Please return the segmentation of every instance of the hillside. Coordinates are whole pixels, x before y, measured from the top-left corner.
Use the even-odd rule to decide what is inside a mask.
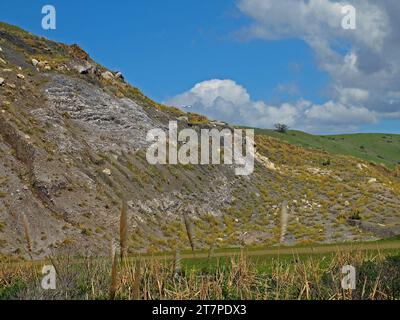
[[[274,130],[262,129],[256,129],[257,133],[280,139],[288,142],[308,148],[316,149],[330,153],[346,155],[374,162],[378,164],[381,163],[387,166],[388,168],[393,169],[400,164],[400,134],[381,134],[377,133],[355,134],[331,135],[312,135],[301,131],[289,130],[286,134],[278,132]]]
[[[212,124],[205,117],[189,114],[153,101],[125,81],[122,74],[99,65],[79,46],[56,43],[5,24],[0,25],[0,253],[25,258],[41,258],[51,253],[70,252],[85,254],[108,255],[112,244],[117,247],[122,203],[127,205],[128,249],[130,253],[184,250],[193,244],[198,250],[213,247],[237,247],[285,244],[330,243],[346,241],[367,241],[400,235],[400,178],[397,173],[379,165],[351,157],[297,146],[260,134],[256,136],[256,157],[254,174],[247,176],[235,176],[233,165],[149,165],[145,155],[149,142],[145,140],[147,132],[154,128],[168,129],[169,120],[178,121],[180,129],[231,128],[222,124]],[[286,234],[282,240],[281,216],[282,204],[287,202],[288,220]],[[188,240],[187,224],[191,226],[192,241]]]

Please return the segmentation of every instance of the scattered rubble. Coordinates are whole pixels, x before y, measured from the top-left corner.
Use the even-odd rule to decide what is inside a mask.
[[[50,66],[48,61],[39,61],[36,59],[32,59],[32,64],[38,68],[38,72],[41,69],[45,70],[43,71],[48,71],[52,70],[51,66]]]
[[[307,168],[307,171],[312,174],[315,175],[324,176],[328,176],[332,174],[332,171],[330,170],[317,168],[315,167],[309,167],[311,168]]]

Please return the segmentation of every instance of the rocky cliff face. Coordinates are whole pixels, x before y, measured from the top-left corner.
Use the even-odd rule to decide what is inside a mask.
[[[330,242],[353,239],[366,240],[397,233],[399,224],[399,179],[382,167],[366,163],[357,160],[294,147],[265,137],[257,137],[257,152],[255,173],[248,177],[235,177],[233,168],[227,165],[207,166],[178,165],[154,166],[148,164],[145,157],[147,131],[154,128],[168,129],[168,121],[177,120],[181,128],[224,127],[196,115],[184,114],[179,110],[156,103],[125,82],[121,73],[112,72],[92,61],[86,52],[75,45],[69,46],[52,42],[5,24],[0,25],[0,253],[28,256],[26,244],[27,231],[32,244],[31,255],[36,258],[65,250],[74,250],[83,254],[106,255],[112,241],[118,239],[119,215],[123,199],[128,203],[129,251],[143,252],[189,246],[182,217],[182,213],[187,213],[193,226],[196,247],[273,244],[280,240],[279,215],[282,202],[288,200],[289,218],[285,243],[306,242]],[[331,167],[325,168],[323,164],[326,158],[330,159]],[[363,221],[355,214],[359,211]]]

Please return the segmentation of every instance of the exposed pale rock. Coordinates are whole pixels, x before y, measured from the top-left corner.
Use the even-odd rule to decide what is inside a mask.
[[[120,72],[116,72],[115,75],[116,78],[124,80],[124,77],[122,73]]]
[[[258,153],[255,154],[255,159],[261,163],[268,169],[274,171],[278,170],[277,169],[274,163],[271,161],[266,157]]]
[[[0,58],[0,63],[5,65],[6,64],[8,63],[4,60],[5,59]]]
[[[77,69],[77,71],[81,74],[88,74],[91,69],[91,67],[79,66]]]
[[[210,123],[211,125],[220,126],[226,126],[227,124],[227,123],[220,121],[211,121]]]
[[[44,69],[47,65],[48,67],[48,61],[40,61],[39,63],[38,61],[37,67],[40,68]]]
[[[107,168],[102,171],[104,174],[105,174],[110,176],[111,174],[111,170]]]
[[[359,163],[358,162],[357,167],[359,170],[364,170],[362,169],[367,168],[367,166],[365,164]]]
[[[67,65],[63,64],[59,65],[56,67],[57,70],[62,71],[69,71],[69,69]]]
[[[5,79],[0,77],[0,86],[4,84],[5,83]]]
[[[37,59],[32,59],[31,61],[33,66],[37,66],[39,62]]]
[[[187,116],[180,116],[182,117],[178,117],[179,122],[180,121],[183,121],[188,122],[189,120]]]
[[[17,74],[17,77],[20,79],[25,79],[25,76],[21,74]]]
[[[114,74],[109,71],[106,71],[101,74],[101,75],[103,79],[108,80],[113,80],[114,78]]]
[[[331,170],[316,168],[318,167],[311,167],[306,170],[310,173],[314,175],[318,175],[322,176],[331,175],[332,173],[332,171]]]

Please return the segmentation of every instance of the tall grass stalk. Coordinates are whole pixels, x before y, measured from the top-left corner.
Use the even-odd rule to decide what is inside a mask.
[[[114,300],[116,296],[117,288],[117,255],[116,252],[112,260],[111,280],[110,284],[109,293],[109,298],[110,300]]]
[[[126,253],[127,247],[127,237],[128,231],[127,210],[127,204],[125,200],[123,200],[121,211],[120,220],[120,256],[121,264],[122,264]]]
[[[183,218],[186,231],[188,238],[192,251],[193,253],[195,249],[194,239],[194,236],[192,224],[190,219],[186,211],[183,211]]]

